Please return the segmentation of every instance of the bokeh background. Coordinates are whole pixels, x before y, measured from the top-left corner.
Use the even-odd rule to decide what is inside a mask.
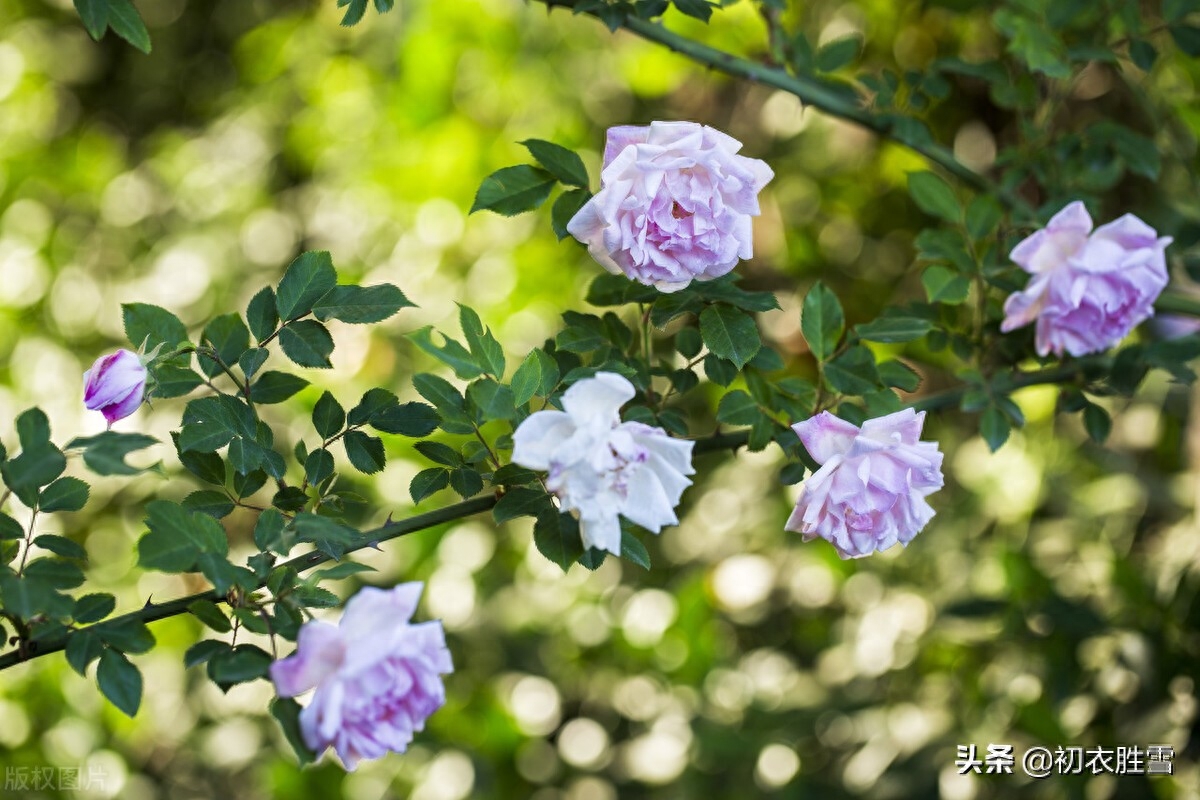
[[[448,701],[408,753],[365,764],[351,776],[329,761],[301,771],[265,710],[272,691],[263,680],[223,694],[180,658],[203,629],[191,618],[156,623],[159,648],[135,659],[147,677],[146,699],[136,720],[126,719],[56,655],[0,674],[0,797],[257,798],[612,800],[616,798],[1200,798],[1196,720],[1200,435],[1189,422],[1198,407],[1193,391],[1154,376],[1135,401],[1114,404],[1115,432],[1105,449],[1089,443],[1076,419],[1056,419],[1053,387],[1017,394],[1030,425],[994,455],[956,412],[930,417],[926,430],[946,451],[947,488],[933,498],[939,515],[909,549],[850,563],[781,529],[796,491],[779,483],[776,453],[705,456],[679,525],[651,542],[652,572],[610,559],[599,571],[562,573],[535,552],[527,523],[496,527],[483,518],[423,532],[366,556],[370,582],[427,581],[420,617],[443,619],[458,670],[448,681]],[[244,303],[303,249],[329,249],[345,277],[398,283],[417,305],[374,330],[337,326],[333,371],[308,376],[349,402],[375,384],[412,395],[405,376],[433,367],[403,334],[430,323],[456,333],[456,300],[477,308],[511,354],[522,354],[555,331],[560,311],[578,308],[595,267],[575,243],[555,241],[546,210],[514,219],[466,214],[479,181],[495,168],[528,160],[519,140],[544,137],[581,150],[595,177],[607,125],[692,118],[728,131],[777,170],[756,229],[756,260],[741,269],[749,285],[777,291],[781,307],[760,320],[798,372],[811,369],[799,333],[799,298],[818,277],[838,290],[853,321],[868,319],[887,301],[914,296],[912,238],[925,222],[904,193],[905,173],[923,164],[914,154],[806,109],[789,95],[723,78],[631,36],[520,0],[402,0],[392,12],[344,30],[332,2],[150,0],[139,4],[155,41],[148,58],[112,37],[94,44],[63,0],[0,0],[0,420],[36,403],[49,413],[58,441],[102,430],[102,419],[81,409],[81,373],[94,358],[122,342],[120,303],[139,300],[169,307],[192,325]],[[938,54],[980,59],[1003,50],[984,13],[958,13],[978,4],[815,0],[803,9],[803,27],[817,41],[865,33],[867,64],[918,68]],[[142,504],[153,496],[181,497],[195,488],[165,445],[153,453],[173,476],[96,481],[87,510],[43,523],[88,547],[91,581],[127,609],[203,587],[134,567]],[[1174,777],[1083,776],[1035,782],[1018,775],[957,776],[956,745],[1174,745]],[[937,132],[969,166],[988,168],[1006,124],[983,94],[939,113]],[[673,15],[671,24],[736,51],[761,52],[765,29],[746,1],[720,14],[712,29]],[[397,439],[385,472],[359,487],[383,515],[409,512],[408,481],[424,464]],[[1197,204],[1177,175],[1157,186],[1134,179],[1109,193],[1115,204],[1143,199],[1148,219]],[[1194,68],[1166,56],[1145,79],[1164,103],[1194,104]],[[15,790],[16,769],[76,768],[92,790]],[[119,425],[168,439],[182,403],[162,402]],[[1102,73],[1076,88],[1089,101],[1122,89]],[[294,418],[297,436],[316,390],[277,412]],[[1185,116],[1181,160],[1194,162],[1195,115]],[[253,519],[234,515],[230,536],[245,543]],[[444,491],[421,509],[452,501]]]

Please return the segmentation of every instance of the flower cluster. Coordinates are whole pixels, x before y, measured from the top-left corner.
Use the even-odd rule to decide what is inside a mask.
[[[1152,305],[1168,282],[1164,251],[1173,239],[1157,236],[1157,232],[1131,213],[1093,231],[1093,222],[1082,202],[1076,201],[1063,208],[1047,225],[1018,244],[1009,257],[1033,276],[1026,288],[1008,297],[1001,330],[1007,332],[1036,321],[1036,348],[1040,355],[1069,353],[1076,356],[1102,351],[1124,338],[1133,328],[1154,314]]]
[[[807,479],[786,528],[803,534],[805,540],[821,537],[832,543],[843,558],[862,557],[899,543],[907,545],[935,515],[925,497],[943,486],[942,455],[936,443],[920,441],[925,413],[907,409],[862,423],[861,428],[825,412],[792,426],[809,453],[822,467]]]
[[[774,173],[762,160],[737,155],[742,143],[724,133],[692,122],[653,122],[649,127],[622,126],[609,128],[603,159],[602,188],[570,221],[566,230],[587,246],[593,258],[610,271],[669,292],[683,288],[693,280],[709,280],[730,272],[740,259],[752,258],[752,218],[760,213],[757,195]]]
[[[522,422],[514,433],[513,462],[534,470],[549,471],[545,486],[558,497],[563,509],[578,513],[583,544],[619,555],[621,546],[620,515],[649,530],[658,533],[663,525],[678,524],[674,510],[694,471],[691,464],[692,442],[670,438],[662,429],[635,422],[621,422],[618,409],[636,394],[631,382],[616,373],[601,372],[570,387],[562,398],[563,411],[538,411]]]
[[[454,671],[441,622],[409,623],[424,585],[415,582],[398,585],[389,591],[366,586],[348,602],[339,625],[312,620],[301,627],[296,653],[271,665],[270,674],[280,697],[292,697],[315,688],[311,702],[301,711],[299,723],[305,743],[317,753],[332,746],[348,770],[353,770],[360,759],[376,759],[389,751],[404,752],[416,731],[422,730],[427,717],[444,704],[445,696],[441,675]]]

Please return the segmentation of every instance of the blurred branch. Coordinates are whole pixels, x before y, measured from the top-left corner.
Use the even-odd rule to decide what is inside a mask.
[[[850,100],[818,77],[802,74],[791,74],[783,68],[751,61],[717,49],[673,32],[661,24],[627,15],[619,26],[642,38],[664,46],[675,52],[730,75],[777,88],[795,96],[803,102],[836,117],[852,122],[911,149],[938,165],[977,191],[989,193],[998,198],[1021,217],[1033,218],[1032,210],[1023,199],[968,167],[956,158],[951,150],[935,142],[922,143],[905,139],[898,134],[892,121]],[[560,6],[573,9],[575,0],[539,0],[549,7]],[[601,19],[596,11],[578,12]]]
[[[491,509],[497,502],[496,496],[488,495],[475,498],[433,511],[386,524],[363,533],[363,542],[346,549],[346,554],[377,545],[382,542]],[[147,603],[142,609],[112,618],[80,630],[92,630],[97,632],[131,623],[147,623],[186,613],[189,605],[200,599],[216,603],[227,602],[227,598],[214,590],[210,590],[163,603]],[[44,639],[33,638],[28,644],[28,653],[26,657],[16,650],[0,657],[0,670],[46,655],[63,650],[74,631],[69,631]],[[277,566],[290,567],[300,573],[334,559],[325,553],[314,551],[289,560]],[[267,583],[263,579],[257,588],[262,589]]]
[[[1162,312],[1200,317],[1200,300],[1192,296],[1174,292],[1163,292],[1154,304],[1156,312]]]

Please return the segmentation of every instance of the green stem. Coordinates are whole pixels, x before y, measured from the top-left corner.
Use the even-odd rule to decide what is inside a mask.
[[[630,16],[620,26],[638,36],[729,75],[776,88],[792,94],[805,103],[833,116],[852,122],[910,148],[978,191],[993,194],[1021,216],[1032,217],[1032,211],[1026,202],[1014,193],[1001,187],[956,159],[951,150],[935,142],[914,142],[898,136],[893,121],[869,110],[819,78],[803,74],[792,74],[781,68],[745,59],[677,34],[661,24]],[[549,7],[560,6],[573,8],[575,0],[540,0]],[[593,12],[582,12],[598,18]]]
[[[451,506],[390,523],[363,533],[363,542],[346,549],[347,554],[421,530],[491,509],[498,500],[495,496],[486,494]],[[100,631],[132,623],[147,623],[186,613],[192,603],[202,599],[216,603],[226,602],[226,598],[213,590],[203,592],[162,603],[148,603],[142,608],[81,629]],[[28,653],[24,658],[20,652],[10,652],[0,657],[0,671],[20,663],[63,650],[75,631],[68,631],[40,640],[35,638],[28,642]],[[330,555],[315,551],[288,560],[281,565],[302,572],[332,560]],[[259,584],[259,589],[265,586],[265,580]]]
[[[196,349],[197,354],[205,357],[214,362],[233,382],[243,396],[248,396],[248,392],[246,387],[242,382],[231,370],[230,366],[225,363],[215,349],[205,347]]]
[[[1179,314],[1200,317],[1200,299],[1177,292],[1163,292],[1154,304],[1156,312]]]

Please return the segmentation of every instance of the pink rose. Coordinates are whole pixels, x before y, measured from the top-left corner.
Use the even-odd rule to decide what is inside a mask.
[[[742,143],[725,134],[694,122],[653,122],[649,127],[621,126],[608,129],[600,191],[586,203],[567,225],[568,232],[587,245],[590,253],[604,268],[669,293],[684,287],[694,280],[710,280],[730,272],[740,259],[752,258],[752,218],[760,213],[757,195],[774,174],[764,161],[737,155]]]
[[[101,411],[109,424],[128,416],[138,409],[143,399],[147,375],[147,371],[138,355],[128,350],[123,349],[97,359],[89,370],[84,373],[84,402],[87,409]]]
[[[1045,227],[1020,242],[1010,254],[1011,259],[1033,276],[1024,290],[1011,295],[1004,305],[1005,317],[1000,330],[1007,332],[1036,321],[1036,348],[1040,355],[1069,353],[1078,356],[1105,350],[1125,337],[1133,328],[1154,314],[1153,304],[1168,282],[1164,250],[1172,241],[1171,237],[1157,237],[1157,232],[1131,213],[1093,231],[1093,223],[1083,203],[1076,201],[1063,208]]]
[[[312,620],[300,628],[296,653],[272,664],[269,672],[280,697],[291,697],[315,688],[312,700],[300,715],[301,732],[307,745],[318,754],[331,745],[348,770],[353,770],[360,759],[377,759],[389,751],[404,752],[416,732],[423,729],[426,718],[443,705],[445,697],[441,675],[454,671],[440,622],[409,623],[424,584],[412,581],[389,590],[365,587],[348,602],[339,625]]]
[[[803,482],[801,495],[785,529],[802,533],[805,541],[821,536],[833,544],[842,558],[858,557],[911,541],[935,514],[924,498],[943,486],[942,455],[936,443],[919,441],[925,414],[908,409],[864,422],[861,428],[825,412],[792,426],[811,456],[823,466]]]

